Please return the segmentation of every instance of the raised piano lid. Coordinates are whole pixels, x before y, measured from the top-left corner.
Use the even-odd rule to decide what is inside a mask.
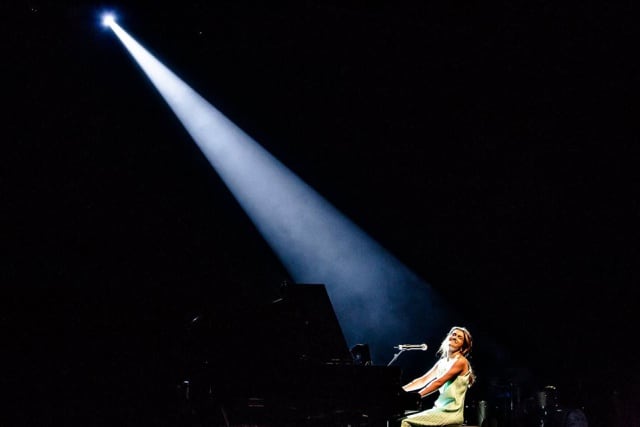
[[[196,318],[188,327],[185,347],[186,357],[192,365],[204,364],[211,368],[220,367],[224,370],[230,369],[238,375],[240,370],[254,372],[260,369],[268,370],[269,364],[291,366],[302,364],[330,364],[352,365],[353,359],[325,288],[324,284],[290,284],[283,288],[280,297],[268,302],[251,301],[222,304]]]
[[[268,308],[267,319],[278,328],[273,335],[267,333],[276,343],[280,343],[282,352],[299,361],[308,361],[312,363],[327,364],[351,364],[353,360],[352,356],[325,287],[323,284],[292,284],[283,288],[282,298],[272,302]]]

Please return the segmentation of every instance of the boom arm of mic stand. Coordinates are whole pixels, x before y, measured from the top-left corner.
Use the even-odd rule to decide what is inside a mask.
[[[389,366],[394,362],[395,362],[400,355],[401,354],[406,350],[402,349],[397,353],[395,353],[392,359],[387,365],[388,366]]]

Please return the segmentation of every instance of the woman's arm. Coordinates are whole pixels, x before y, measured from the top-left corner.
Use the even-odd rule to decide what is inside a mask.
[[[420,396],[423,397],[427,396],[437,390],[448,381],[454,378],[463,373],[467,371],[468,364],[467,360],[463,357],[459,357],[453,364],[448,371],[441,376],[436,378],[429,382],[421,389],[419,391]]]
[[[436,366],[439,364],[439,360],[431,369],[421,376],[413,380],[406,384],[402,387],[404,391],[415,391],[425,387],[427,384],[435,378]]]

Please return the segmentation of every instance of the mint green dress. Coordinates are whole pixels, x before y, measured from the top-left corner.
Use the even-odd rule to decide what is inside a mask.
[[[469,386],[471,371],[470,368],[466,374],[458,376],[442,385],[439,390],[439,395],[432,408],[415,414],[410,415],[402,420],[401,427],[427,426],[436,426],[461,425],[464,421],[464,403],[466,392]],[[442,358],[438,363],[436,370],[438,377],[448,371],[457,358],[448,361]]]

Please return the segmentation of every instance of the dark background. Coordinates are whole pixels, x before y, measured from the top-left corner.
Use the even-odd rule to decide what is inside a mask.
[[[249,306],[274,298],[288,274],[113,33],[99,26],[99,14],[106,6],[117,11],[121,26],[195,89],[506,348],[526,371],[528,391],[553,383],[570,405],[587,407],[595,425],[609,425],[592,407],[611,407],[612,399],[631,396],[639,380],[635,353],[638,267],[638,145],[631,124],[630,85],[638,79],[631,39],[636,35],[630,3],[538,2],[291,2],[216,1],[90,3],[69,1],[16,1],[2,13],[4,133],[0,176],[2,233],[2,329],[6,334],[7,388],[15,399],[12,412],[39,425],[123,425],[124,420],[147,420],[161,394],[166,401],[183,374],[186,330],[194,316],[224,308]],[[519,374],[485,367],[484,389],[492,380],[520,382]],[[481,358],[475,366],[482,378]]]

